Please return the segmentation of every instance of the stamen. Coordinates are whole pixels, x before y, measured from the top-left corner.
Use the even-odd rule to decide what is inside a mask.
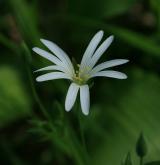
[[[78,84],[81,85],[86,83],[90,76],[89,73],[90,69],[91,68],[87,66],[82,69],[80,69],[80,65],[78,63],[77,66],[79,69],[75,71],[74,78],[73,76],[73,81]]]

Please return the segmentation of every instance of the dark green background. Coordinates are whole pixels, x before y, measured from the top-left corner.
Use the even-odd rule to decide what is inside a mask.
[[[140,133],[143,132],[147,142],[149,151],[144,162],[160,159],[160,53],[160,0],[44,0],[0,0],[0,164],[29,165],[36,164],[41,165],[85,164],[86,155],[89,155],[89,164],[98,165],[120,165],[126,154],[130,151],[134,164],[139,163],[135,153],[135,144]],[[89,116],[85,117],[81,114],[82,123],[88,154],[86,154],[80,142],[78,115],[76,105],[70,113],[64,112],[64,102],[69,82],[62,80],[58,80],[41,83],[34,82],[37,74],[32,74],[34,70],[46,66],[49,62],[35,54],[31,50],[33,46],[43,47],[38,39],[44,38],[55,42],[69,54],[70,58],[74,57],[79,63],[87,45],[92,37],[98,30],[104,30],[106,39],[109,35],[114,35],[115,39],[111,46],[103,56],[101,60],[104,61],[117,58],[122,58],[131,60],[128,64],[115,68],[120,71],[125,72],[128,76],[128,80],[121,80],[105,78],[98,78],[94,80],[94,85],[91,89],[91,107]],[[44,105],[48,118],[42,113],[43,107]],[[49,120],[51,120],[54,131],[50,129]]]

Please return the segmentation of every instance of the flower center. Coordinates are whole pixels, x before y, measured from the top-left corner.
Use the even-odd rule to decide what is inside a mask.
[[[89,76],[88,72],[90,69],[86,67],[82,69],[80,69],[80,65],[77,65],[77,71],[76,69],[75,73],[73,77],[73,80],[76,84],[81,85],[82,85],[86,84],[87,80],[88,82]]]

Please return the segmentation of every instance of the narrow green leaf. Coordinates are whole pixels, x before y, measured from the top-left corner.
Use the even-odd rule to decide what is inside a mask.
[[[126,157],[124,165],[132,165],[131,156],[129,152]]]
[[[24,37],[32,43],[35,44],[39,44],[39,32],[37,28],[37,20],[35,19],[35,15],[32,8],[31,9],[31,5],[24,0],[10,0],[8,1],[11,8],[12,9],[19,27],[21,32],[23,36]]]
[[[16,52],[17,48],[17,45],[16,47],[15,43],[12,42],[6,37],[2,34],[0,32],[0,43],[6,47],[7,48],[11,50],[12,51]]]

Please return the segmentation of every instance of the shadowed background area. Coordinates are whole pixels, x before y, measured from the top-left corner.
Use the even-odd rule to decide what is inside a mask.
[[[127,153],[130,152],[132,161],[134,165],[139,164],[139,160],[136,154],[135,149],[136,141],[142,131],[148,147],[148,153],[143,162],[147,162],[159,160],[160,150],[160,100],[160,4],[160,0],[53,0],[0,0],[0,161],[2,165],[30,165],[34,164],[43,165],[65,165],[70,164],[81,165],[85,164],[102,165],[120,165],[125,158]],[[67,52],[70,58],[76,60],[79,64],[88,43],[95,33],[100,30],[104,30],[104,39],[111,35],[114,35],[114,41],[99,62],[114,59],[129,59],[130,62],[122,66],[115,67],[115,70],[122,71],[128,75],[128,79],[124,80],[120,80],[108,78],[98,78],[94,79],[94,85],[90,88],[91,102],[90,114],[86,117],[81,114],[78,101],[70,113],[65,112],[64,107],[65,97],[70,83],[63,80],[48,81],[41,83],[36,83],[35,78],[40,74],[32,72],[38,69],[46,66],[51,63],[32,52],[32,48],[37,46],[47,50],[40,41],[40,38],[48,39],[56,43]]]

